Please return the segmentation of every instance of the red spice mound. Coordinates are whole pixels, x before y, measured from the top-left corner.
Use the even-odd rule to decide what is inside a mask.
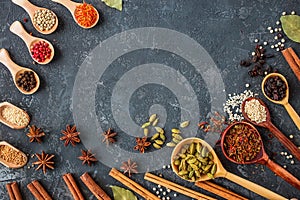
[[[84,3],[78,6],[77,6],[74,14],[77,21],[80,25],[87,28],[92,26],[97,21],[98,15],[97,11],[96,10],[91,4]]]

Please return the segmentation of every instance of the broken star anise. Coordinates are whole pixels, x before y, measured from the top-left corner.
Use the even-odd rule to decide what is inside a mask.
[[[43,151],[42,150],[42,154],[37,154],[36,152],[35,156],[39,159],[37,160],[39,161],[33,162],[33,165],[37,165],[39,166],[35,169],[38,170],[42,168],[45,175],[46,171],[46,168],[54,169],[54,162],[50,160],[55,156],[53,155],[47,154]]]
[[[138,150],[141,152],[139,153],[144,153],[144,152],[146,148],[147,147],[151,145],[151,142],[147,142],[147,137],[142,137],[144,138],[136,138],[136,142],[137,144],[134,148],[134,150]]]
[[[107,146],[108,145],[111,143],[117,142],[116,141],[116,139],[114,138],[117,134],[115,131],[114,133],[110,127],[108,130],[102,133],[102,134],[104,138],[103,138],[102,142],[106,142]]]
[[[83,164],[87,163],[90,167],[93,162],[97,162],[97,159],[95,158],[95,154],[92,154],[90,150],[86,151],[85,150],[81,150],[82,156],[77,157],[84,162],[81,163]]]
[[[79,132],[77,132],[75,124],[72,128],[70,125],[67,125],[66,128],[66,130],[62,130],[61,133],[65,135],[61,137],[60,140],[65,140],[64,146],[65,145],[66,146],[68,146],[69,142],[70,144],[71,142],[72,146],[76,146],[77,145],[75,144],[80,142],[80,138],[77,136],[81,133]]]
[[[32,127],[29,126],[29,133],[25,134],[30,138],[29,142],[30,140],[30,143],[35,141],[35,140],[39,143],[41,143],[42,142],[41,137],[45,136],[45,133],[40,129],[42,128],[38,128],[34,125],[30,126]]]
[[[131,173],[138,173],[137,168],[136,170],[137,166],[136,162],[132,162],[129,158],[127,162],[123,162],[121,167],[119,168],[125,172],[122,173],[126,174],[124,173],[128,173],[128,176],[131,177]]]

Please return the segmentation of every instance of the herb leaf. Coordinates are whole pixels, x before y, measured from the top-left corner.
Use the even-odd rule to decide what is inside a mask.
[[[296,42],[300,43],[300,16],[296,15],[284,15],[286,16],[281,16],[280,20],[281,22],[284,33],[286,34],[288,38]]]
[[[122,0],[102,0],[102,2],[103,2],[108,6],[112,8],[114,8],[120,11],[122,11]]]
[[[113,192],[114,200],[137,200],[137,197],[130,191],[120,187],[116,186],[109,186],[111,187]]]

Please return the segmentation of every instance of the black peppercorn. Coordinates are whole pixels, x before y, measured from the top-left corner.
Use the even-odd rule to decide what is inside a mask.
[[[17,85],[23,89],[24,90],[28,92],[35,88],[36,86],[36,80],[33,72],[31,71],[25,71],[24,73],[20,73],[16,81]]]

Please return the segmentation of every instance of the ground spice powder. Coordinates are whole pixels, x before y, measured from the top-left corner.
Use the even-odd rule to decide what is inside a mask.
[[[6,145],[0,145],[0,158],[9,163],[17,165],[24,165],[27,161],[26,157],[20,152]]]

